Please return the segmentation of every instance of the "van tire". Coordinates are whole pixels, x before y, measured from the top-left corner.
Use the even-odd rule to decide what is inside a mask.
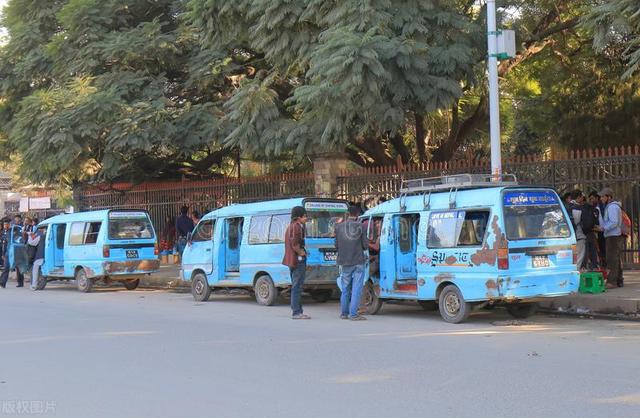
[[[269,275],[261,275],[256,281],[254,287],[254,291],[256,302],[261,305],[266,306],[273,306],[277,302],[278,296],[278,291]]]
[[[527,318],[531,316],[537,312],[538,304],[536,303],[517,303],[515,304],[510,304],[506,306],[508,313],[513,317],[522,319]]]
[[[208,300],[211,293],[211,289],[208,283],[207,277],[202,272],[198,272],[193,275],[191,282],[192,282],[192,296],[196,302],[204,302]]]
[[[383,302],[377,295],[373,286],[372,282],[368,281],[365,285],[362,290],[362,295],[360,304],[362,308],[364,308],[366,313],[370,315],[374,315],[378,313],[382,306]]]
[[[332,295],[332,290],[316,290],[314,291],[310,291],[309,293],[312,299],[317,302],[322,303],[329,301]]]
[[[124,287],[128,290],[134,290],[139,286],[140,280],[141,279],[136,279],[134,280],[128,280],[123,282]]]
[[[77,286],[78,290],[84,293],[88,293],[92,290],[94,283],[94,279],[88,278],[84,269],[78,268],[74,276]]]
[[[437,311],[438,309],[438,305],[436,301],[428,300],[419,300],[418,303],[422,308],[424,310],[430,312]]]
[[[465,321],[472,311],[472,307],[470,303],[465,301],[458,287],[454,285],[448,285],[440,292],[438,307],[442,318],[447,322],[456,324]]]

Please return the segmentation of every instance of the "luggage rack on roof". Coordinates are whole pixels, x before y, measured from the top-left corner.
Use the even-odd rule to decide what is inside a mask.
[[[483,188],[513,186],[518,186],[517,177],[513,174],[503,174],[496,176],[489,174],[457,174],[419,179],[403,180],[400,191],[400,207],[403,212],[406,208],[405,202],[408,195],[424,192],[423,203],[425,209],[429,209],[431,192],[449,191],[449,207],[454,208],[458,190],[463,189]]]

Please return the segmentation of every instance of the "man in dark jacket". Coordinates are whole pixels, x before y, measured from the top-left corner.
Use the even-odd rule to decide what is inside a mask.
[[[194,228],[194,224],[192,219],[188,215],[189,208],[186,206],[182,206],[180,210],[181,214],[176,220],[177,250],[181,257],[185,248],[187,244],[187,238],[188,234],[192,232]]]
[[[40,227],[37,231],[30,233],[28,240],[28,245],[35,247],[34,263],[33,261],[31,280],[31,290],[37,290],[38,284],[40,278],[41,270],[40,272],[41,267],[44,262],[45,244],[45,235],[46,227]]]
[[[305,248],[305,224],[307,220],[307,214],[304,207],[297,206],[292,208],[291,217],[291,221],[285,233],[285,252],[283,264],[289,267],[291,276],[292,287],[291,288],[291,299],[292,319],[310,319],[310,316],[304,314],[300,300],[305,278],[307,254]]]
[[[3,227],[0,233],[0,258],[2,262],[2,272],[0,275],[0,288],[5,288],[8,280],[9,272],[9,268],[8,251],[10,240],[10,230],[11,224],[9,219],[5,218],[3,221]]]
[[[357,313],[360,301],[362,289],[364,283],[365,267],[365,251],[368,247],[369,242],[362,225],[357,219],[360,213],[360,209],[354,205],[349,206],[349,217],[346,222],[343,222],[336,225],[336,237],[337,263],[341,268],[341,280],[342,284],[341,305],[341,319],[362,320],[367,319]]]

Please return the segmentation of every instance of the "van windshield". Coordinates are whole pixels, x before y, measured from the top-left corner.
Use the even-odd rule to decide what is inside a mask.
[[[149,239],[154,238],[154,231],[148,216],[145,212],[109,212],[109,239],[115,240],[132,239]]]
[[[348,207],[346,203],[342,202],[320,201],[305,202],[305,208],[307,212],[308,219],[305,226],[307,238],[335,238],[335,225],[340,221],[346,218]]]
[[[572,234],[556,193],[550,190],[533,190],[529,191],[508,191],[503,194],[503,206],[507,239],[512,240],[537,239],[568,238]]]

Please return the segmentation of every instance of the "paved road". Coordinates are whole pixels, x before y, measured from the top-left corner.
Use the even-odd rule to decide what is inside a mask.
[[[433,416],[516,417],[564,416],[569,417],[640,416],[640,323],[537,316],[523,324],[508,325],[510,318],[500,311],[477,314],[465,325],[445,324],[438,316],[409,305],[388,305],[379,315],[362,322],[340,321],[337,303],[306,303],[306,312],[314,317],[309,321],[291,321],[287,305],[265,308],[242,296],[216,296],[208,303],[194,303],[190,295],[155,291],[101,290],[91,294],[79,294],[72,285],[50,285],[43,293],[20,289],[0,289],[0,417],[21,405],[36,416],[85,417],[399,417]]]

